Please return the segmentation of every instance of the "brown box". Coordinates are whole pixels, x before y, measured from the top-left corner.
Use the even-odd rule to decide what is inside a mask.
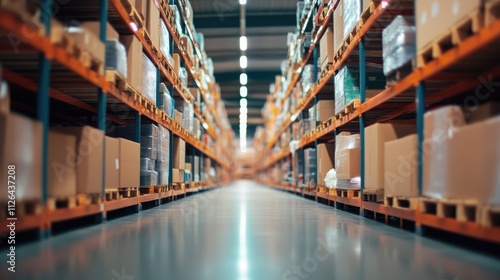
[[[77,138],[73,135],[66,134],[49,130],[48,147],[48,197],[55,198],[62,198],[74,196],[77,194],[77,158],[75,153],[77,145]]]
[[[14,113],[0,114],[0,166],[2,170],[0,173],[0,178],[4,185],[0,194],[0,202],[7,202],[7,186],[9,165],[15,165],[16,181],[16,201],[41,200],[42,186],[41,187],[42,177],[42,169],[41,165],[42,161],[42,125],[38,122]]]
[[[132,0],[131,3],[136,9],[139,14],[145,19],[147,15],[148,2],[152,2],[155,0]]]
[[[186,145],[185,141],[179,137],[175,136],[174,137],[173,149],[174,155],[173,168],[181,169],[185,169],[185,163]]]
[[[191,41],[188,36],[184,35],[182,35],[181,38],[181,45],[185,48],[187,55],[188,53],[189,58],[194,59],[193,57],[194,55],[193,46],[191,42]]]
[[[448,106],[427,112],[424,116],[424,132],[423,155],[423,195],[428,197],[439,198],[447,197],[446,186],[450,184],[450,180],[446,166],[448,166],[450,153],[452,153],[450,139],[455,131],[459,128],[465,125],[464,117],[461,108],[457,106]]]
[[[121,138],[118,138],[119,144],[119,168],[119,188],[140,187],[140,144],[138,143]]]
[[[174,111],[174,121],[175,121],[180,124],[184,123],[183,122],[183,114],[177,110],[175,108]]]
[[[449,32],[452,27],[481,6],[482,0],[420,0],[416,2],[416,18],[417,40],[417,51],[421,51],[428,46],[435,40]]]
[[[179,179],[181,183],[184,183],[185,181],[185,170],[181,169],[179,171]]]
[[[335,143],[325,143],[323,144],[317,144],[317,159],[318,181],[318,185],[326,186],[325,185],[324,179],[326,175],[331,169],[335,168],[335,157],[334,159],[335,151]]]
[[[365,129],[365,189],[370,190],[377,190],[384,189],[384,143],[415,133],[416,129],[415,125],[398,125],[377,123],[366,128]]]
[[[159,49],[160,47],[160,13],[158,7],[155,6],[155,1],[147,1],[147,15],[145,18],[145,27],[151,38],[153,45]]]
[[[173,170],[172,168],[172,182],[175,183],[182,183],[183,181],[183,175],[181,178],[181,173],[179,169],[174,168]]]
[[[322,122],[326,121],[334,115],[335,105],[335,101],[333,100],[321,100],[317,102],[316,107],[316,111],[317,121]]]
[[[328,63],[333,63],[334,59],[334,50],[333,46],[334,42],[333,28],[332,27],[328,27],[325,31],[325,32],[320,41],[320,61],[321,69],[324,69]]]
[[[334,54],[338,52],[342,45],[344,40],[343,34],[344,30],[344,0],[340,0],[338,4],[338,5],[334,11],[333,20],[333,29],[334,41],[333,46],[334,50]]]
[[[336,153],[335,162],[336,172],[337,178],[343,180],[352,179],[360,176],[360,148],[359,147],[355,148],[343,150]]]
[[[385,190],[384,195],[390,196],[415,197],[419,195],[418,188],[418,136],[413,134],[402,138],[385,143],[384,158],[384,182]]]
[[[174,73],[178,76],[179,76],[181,64],[181,59],[179,54],[178,53],[174,53],[173,56],[174,63],[173,68]]]
[[[80,25],[85,28],[91,32],[98,38],[100,38],[100,22],[98,21],[89,21],[81,23],[83,24]],[[106,39],[109,40],[119,40],[119,35],[118,33],[109,22],[107,22],[106,27]]]
[[[189,88],[190,93],[192,94],[196,101],[196,103],[199,107],[201,103],[201,94],[199,89],[197,88]]]
[[[187,162],[185,164],[185,170],[192,172],[192,164]]]
[[[120,144],[118,139],[113,138],[109,137],[105,137],[105,189],[114,189],[119,188],[120,170]]]
[[[103,176],[104,143],[104,134],[101,130],[88,126],[81,127],[70,127],[58,128],[54,130],[75,136],[77,140],[76,148],[77,162],[76,166],[77,174],[77,194],[94,194],[102,192]]]
[[[142,89],[142,83],[143,63],[143,59],[142,46],[138,39],[133,35],[129,35],[125,36],[120,36],[120,42],[124,45],[127,52],[127,84],[132,87],[136,90],[140,92]]]
[[[471,109],[467,119],[467,122],[471,124],[487,120],[488,119],[500,114],[500,102],[489,102],[484,104],[483,104],[476,108]],[[467,110],[466,113],[467,115]]]
[[[500,204],[500,168],[500,148],[497,147],[500,140],[500,116],[490,120],[462,127],[457,129],[450,140],[450,147],[451,151],[448,158],[447,174],[449,175],[449,183],[445,189],[445,197],[452,199],[466,199],[475,200],[482,204],[492,204],[496,205]]]

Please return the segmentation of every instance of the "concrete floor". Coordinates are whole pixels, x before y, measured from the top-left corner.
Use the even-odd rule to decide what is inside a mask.
[[[239,181],[227,187],[204,193],[109,222],[56,236],[44,241],[18,247],[16,274],[6,273],[6,261],[2,261],[1,279],[101,279],[110,280],[175,279],[256,280],[353,279],[447,279],[451,280],[474,279],[500,279],[500,261],[434,241],[289,194],[262,187],[249,181]]]

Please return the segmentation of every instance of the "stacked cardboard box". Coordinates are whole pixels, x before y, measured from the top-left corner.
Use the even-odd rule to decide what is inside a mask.
[[[360,166],[360,141],[359,134],[350,135],[347,133],[341,133],[336,138],[335,162],[335,166],[337,177],[337,188],[359,188]]]
[[[320,41],[320,64],[321,70],[325,69],[326,66],[334,62],[334,47],[333,49],[334,41],[333,29],[332,27],[328,27]]]
[[[156,105],[157,80],[156,68],[152,61],[144,54],[142,54],[143,58],[142,77],[142,96]]]
[[[158,174],[158,185],[164,185],[168,184],[168,180],[170,168],[169,163],[170,156],[170,151],[169,147],[170,143],[170,133],[167,129],[162,126],[158,126],[158,154],[155,167],[155,170]]]
[[[318,185],[324,186],[326,185],[324,179],[326,175],[331,169],[335,168],[335,157],[334,159],[335,151],[335,143],[323,143],[317,145],[317,155]]]
[[[157,125],[151,124],[143,124],[141,127],[141,163],[140,182],[141,186],[153,186],[158,185],[158,172],[154,169],[156,169],[156,162],[158,158],[158,147],[159,129]]]
[[[142,82],[143,76],[137,73],[143,73],[143,57],[142,46],[139,40],[133,35],[128,35],[126,36],[120,36],[120,41],[125,47],[127,54],[127,76],[126,80],[128,85],[138,91],[141,91],[143,86]]]
[[[118,139],[106,136],[105,139],[105,189],[114,189],[119,188],[120,166],[120,147]]]
[[[418,182],[417,178],[418,172],[418,137],[415,133],[397,140],[389,141],[384,144],[384,195],[387,196],[410,197],[415,197],[419,195],[418,190]]]

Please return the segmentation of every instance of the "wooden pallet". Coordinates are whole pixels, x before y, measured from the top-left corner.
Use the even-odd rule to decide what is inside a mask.
[[[119,199],[126,198],[137,197],[139,193],[138,188],[118,188],[116,189],[106,189],[105,192],[105,197],[106,201],[118,200]]]
[[[140,194],[149,194],[160,193],[164,193],[168,191],[168,186],[142,186],[138,189],[140,190]]]
[[[4,203],[0,204],[0,219],[5,219],[9,217],[15,217],[19,218],[20,217],[38,215],[42,213],[43,211],[43,203],[39,200],[29,200],[27,201],[16,201],[15,204],[15,215],[13,216],[9,215],[8,210],[8,204]]]
[[[375,11],[379,4],[380,4],[381,0],[372,0],[369,4],[367,8],[361,13],[359,23],[358,21],[357,27],[357,31],[359,31],[372,15]]]
[[[316,188],[316,192],[321,193],[328,193],[328,188],[327,188],[324,186],[317,186]]]
[[[432,43],[417,54],[416,62],[418,68],[422,67],[451,49],[470,37],[480,31],[484,24],[484,12],[479,9],[467,15],[467,17],[460,21],[442,35],[436,38]]]
[[[45,28],[40,21],[40,15],[37,11],[35,14],[32,14],[28,11],[23,6],[24,1],[0,1],[0,9],[9,11],[13,15],[21,20],[25,24],[35,31],[40,35],[45,36]],[[23,31],[24,33],[24,28]]]
[[[69,209],[73,208],[77,206],[77,197],[75,196],[69,196],[69,197],[49,198],[47,200],[47,208],[50,210],[65,209]]]
[[[101,75],[105,74],[104,73],[104,61],[101,60],[95,57],[89,52],[85,50],[80,50],[80,52],[77,52],[78,56],[77,57],[82,64],[86,67],[95,72]]]
[[[398,69],[397,69],[388,75],[387,74],[387,79],[386,88],[388,88],[392,87],[407,76],[413,72],[413,63],[414,62],[410,61],[408,62]]]
[[[500,206],[483,206],[481,210],[479,216],[480,214],[480,224],[486,227],[500,227]]]
[[[480,213],[477,201],[473,200],[437,199],[424,197],[423,196],[420,200],[420,210],[422,213],[435,215],[441,218],[449,218],[454,219],[460,222],[480,222]]]
[[[485,4],[485,26],[489,26],[495,22],[500,19],[500,1],[493,1],[491,0],[486,3]]]
[[[354,198],[360,198],[360,193],[361,193],[359,189],[335,189],[335,194],[337,197]]]
[[[419,201],[419,197],[412,197],[392,196],[385,196],[384,199],[384,205],[389,206],[395,208],[407,209],[416,210],[418,206]]]
[[[364,189],[362,195],[362,199],[363,201],[374,202],[383,202],[384,200],[384,189],[378,190],[368,190]]]
[[[73,39],[67,33],[63,24],[54,19],[53,18],[51,22],[50,39],[51,43],[55,45],[64,49],[68,54],[73,55],[77,52],[77,48],[75,43]]]
[[[126,82],[122,75],[115,70],[107,69],[105,73],[106,81],[111,83],[118,87],[119,89],[118,84],[121,83],[125,83],[126,85]]]
[[[100,193],[95,193],[91,194],[78,194],[76,197],[76,202],[78,206],[84,206],[88,205],[99,204],[102,202]]]
[[[360,107],[361,103],[360,99],[358,98],[353,100],[346,105],[345,104],[344,110],[334,116],[336,120],[340,119],[345,116],[350,114],[350,113],[354,112]]]

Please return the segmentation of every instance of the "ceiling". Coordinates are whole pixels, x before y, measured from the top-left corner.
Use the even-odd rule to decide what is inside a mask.
[[[274,82],[274,77],[279,74],[281,61],[287,57],[287,33],[295,31],[297,1],[289,0],[247,0],[246,9],[246,35],[248,39],[248,48],[246,52],[248,59],[248,66],[246,70],[248,77],[248,129],[247,136],[252,139],[257,125],[262,124],[261,110],[269,93],[269,85]],[[239,64],[240,51],[239,47],[240,25],[240,6],[238,0],[216,0],[212,1],[200,0],[190,0],[194,13],[194,23],[196,31],[204,34],[204,44],[207,55],[213,59],[216,79],[221,87],[221,94],[235,135],[239,135],[239,102],[240,98],[239,91],[240,86],[239,77],[241,70]]]

